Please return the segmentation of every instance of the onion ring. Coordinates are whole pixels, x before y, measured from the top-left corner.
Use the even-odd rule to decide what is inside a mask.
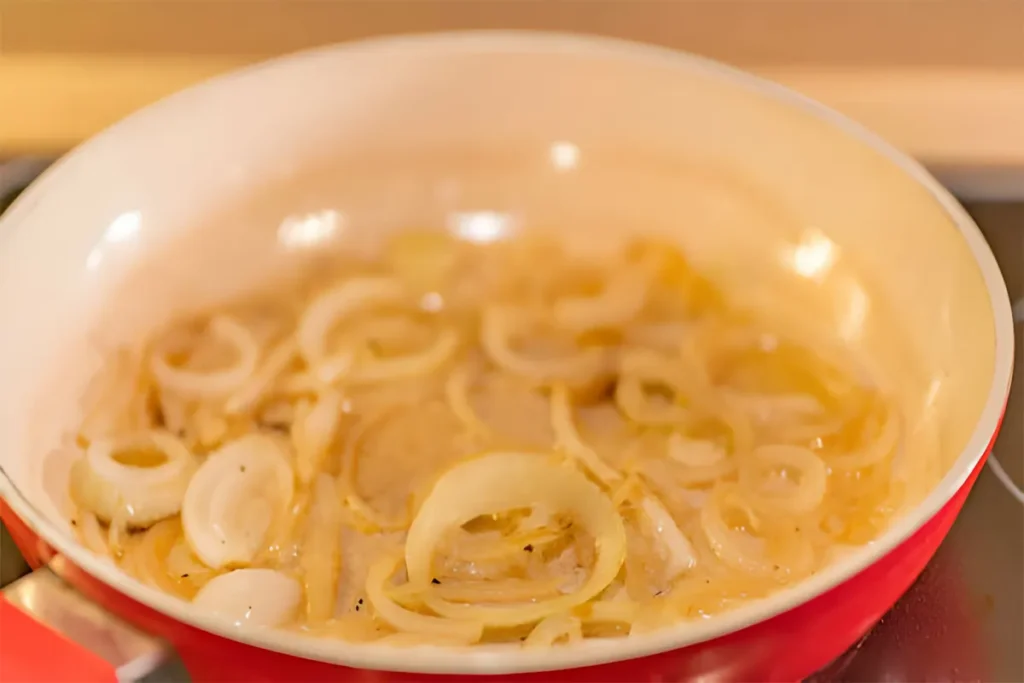
[[[537,505],[572,513],[595,540],[596,558],[590,575],[577,592],[551,599],[509,607],[493,607],[454,603],[427,595],[424,600],[429,608],[442,616],[494,626],[513,626],[538,621],[548,616],[569,610],[595,597],[614,580],[624,560],[626,551],[626,535],[622,520],[608,497],[581,473],[564,467],[541,455],[497,451],[456,465],[441,477],[413,520],[406,539],[406,564],[410,584],[426,587],[431,581],[434,549],[446,533],[482,515]]]

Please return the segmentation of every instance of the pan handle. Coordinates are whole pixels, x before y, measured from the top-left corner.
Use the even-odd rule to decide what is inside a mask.
[[[143,633],[126,622],[106,612],[66,584],[50,569],[42,567],[10,584],[0,592],[0,631],[2,635],[2,655],[0,659],[0,681],[23,681],[27,683],[64,683],[71,680],[92,682],[137,681],[152,672],[170,657],[171,649],[165,642]]]

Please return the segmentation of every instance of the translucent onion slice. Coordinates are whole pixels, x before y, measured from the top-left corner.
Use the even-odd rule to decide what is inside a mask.
[[[733,569],[755,575],[768,576],[779,572],[779,567],[768,560],[765,554],[765,540],[730,527],[723,518],[722,506],[727,503],[733,489],[726,487],[718,487],[701,510],[701,525],[709,544],[718,558]]]
[[[555,323],[561,329],[567,329],[578,333],[598,328],[617,327],[625,324],[636,316],[644,306],[650,285],[650,275],[639,268],[616,269],[601,292],[593,297],[567,297],[555,302],[552,313]]]
[[[554,577],[534,580],[518,578],[486,579],[471,579],[467,580],[447,579],[437,584],[418,589],[409,583],[389,588],[388,595],[394,601],[407,607],[422,606],[424,593],[428,593],[443,599],[463,603],[479,603],[498,604],[528,602],[538,599],[560,596],[564,578]]]
[[[461,365],[451,372],[445,383],[444,390],[445,398],[452,412],[473,435],[486,435],[490,433],[490,429],[477,414],[471,403],[470,396],[471,377],[469,367],[465,365]]]
[[[160,521],[144,533],[134,535],[132,546],[126,555],[133,555],[134,566],[132,573],[148,584],[165,592],[190,600],[196,592],[190,576],[184,576],[180,573],[172,573],[169,561],[170,554],[181,535],[180,521],[176,518]]]
[[[84,545],[94,553],[109,560],[110,550],[96,515],[90,512],[79,511],[76,517],[78,533]]]
[[[626,417],[641,424],[661,426],[675,426],[689,422],[693,414],[689,409],[675,403],[679,397],[685,395],[685,386],[680,376],[679,364],[665,355],[645,349],[633,349],[623,355],[620,361],[619,376],[615,392],[616,404]],[[650,400],[644,387],[650,384],[668,387],[673,394],[671,403],[657,403]]]
[[[666,578],[671,581],[694,568],[697,563],[697,556],[689,539],[685,536],[661,501],[652,494],[646,494],[640,503],[640,507],[655,538],[659,551],[666,563]]]
[[[756,510],[766,513],[783,511],[792,514],[803,514],[812,511],[821,504],[826,494],[828,471],[822,459],[808,449],[795,446],[771,445],[755,448],[747,466],[741,467],[740,480],[745,497]],[[762,476],[782,468],[788,470],[796,470],[799,474],[798,479],[786,481],[784,488],[776,492],[768,491]]]
[[[712,441],[687,439],[679,433],[675,433],[670,436],[668,447],[668,456],[673,460],[689,467],[710,467],[716,465],[725,460],[727,456],[725,449]]]
[[[901,424],[897,412],[891,408],[891,403],[886,409],[884,420],[876,437],[865,446],[859,450],[852,453],[828,457],[827,462],[832,468],[846,471],[861,469],[872,466],[886,459],[896,448],[899,441]]]
[[[622,478],[621,474],[603,461],[597,453],[583,442],[574,424],[571,401],[568,390],[563,383],[556,383],[551,389],[551,418],[553,430],[556,436],[557,447],[563,450],[578,462],[595,477],[606,485],[610,486]]]
[[[406,300],[406,291],[401,282],[393,278],[381,277],[358,277],[349,280],[327,291],[314,300],[304,312],[298,324],[297,339],[301,353],[319,382],[330,384],[349,371],[354,361],[352,350],[348,349],[332,354],[328,348],[328,338],[333,327],[347,316],[359,310],[372,306],[393,304]]]
[[[327,475],[321,474],[316,478],[313,488],[313,498],[306,521],[299,561],[303,576],[305,603],[306,622],[313,625],[325,623],[333,613],[340,569],[341,554],[340,550],[342,527],[342,510],[334,480]]]
[[[345,399],[338,391],[328,389],[319,393],[314,402],[302,401],[297,405],[290,435],[296,456],[295,467],[299,481],[303,484],[309,484],[320,469],[324,459],[334,440],[342,418]]]
[[[298,345],[294,337],[288,337],[273,348],[268,354],[262,365],[225,402],[224,409],[227,413],[234,414],[244,413],[257,404],[278,378],[290,365],[298,352]]]
[[[255,372],[259,357],[259,345],[251,332],[244,326],[230,317],[218,316],[209,321],[208,331],[214,338],[233,348],[237,358],[232,366],[212,371],[192,370],[171,365],[164,354],[153,354],[150,364],[150,370],[162,388],[183,396],[194,398],[210,398],[221,397],[239,389]]]
[[[465,603],[486,603],[491,604],[529,602],[533,600],[555,597],[560,594],[560,586],[565,582],[559,578],[531,580],[527,579],[508,578],[506,579],[484,580],[445,581],[438,585],[429,586],[429,593],[446,600]]]
[[[485,455],[456,465],[441,477],[413,520],[406,539],[406,565],[410,584],[425,587],[431,582],[434,552],[446,533],[480,516],[541,505],[547,508],[569,513],[595,541],[596,556],[591,573],[578,591],[557,598],[508,607],[461,604],[427,596],[425,601],[432,611],[446,617],[494,626],[513,626],[538,621],[548,616],[566,611],[593,598],[614,580],[625,558],[626,536],[622,520],[608,497],[578,470],[566,468],[542,455],[498,452]]]
[[[604,351],[593,347],[583,349],[573,355],[556,358],[531,358],[515,350],[512,345],[514,337],[522,334],[537,322],[526,312],[491,306],[483,311],[480,332],[480,343],[491,360],[499,367],[511,373],[543,383],[560,380],[573,381],[583,381],[591,379],[605,370],[606,358]]]
[[[763,424],[767,424],[780,419],[789,420],[818,418],[823,415],[824,409],[820,402],[813,395],[798,393],[778,394],[748,393],[733,390],[722,392],[725,398],[747,413],[756,421]]]
[[[440,332],[434,343],[422,351],[390,358],[375,358],[371,360],[355,363],[345,377],[345,383],[353,385],[372,384],[423,376],[434,372],[453,357],[459,346],[460,342],[458,333],[451,329],[445,329]]]
[[[301,597],[301,586],[294,578],[275,570],[259,568],[239,569],[217,576],[205,584],[194,597],[192,603],[207,611],[222,616],[241,628],[279,627],[286,624],[294,618],[298,610]]]
[[[197,461],[185,445],[171,434],[157,429],[117,440],[104,439],[91,442],[84,457],[72,465],[70,485],[72,497],[79,505],[109,523],[117,519],[121,525],[134,528],[145,528],[180,511],[189,481],[197,465]],[[147,448],[155,449],[163,455],[164,461],[156,466],[144,467],[126,464],[116,459],[120,452]]]
[[[263,547],[268,530],[280,516],[286,515],[294,493],[294,476],[284,449],[275,439],[265,435],[252,434],[228,443],[210,455],[190,480],[182,508],[182,523],[186,538],[194,553],[207,565],[213,568],[249,564]]]
[[[392,600],[387,591],[391,578],[401,561],[401,556],[385,556],[373,564],[368,571],[366,583],[366,595],[377,616],[399,631],[434,636],[444,639],[453,639],[466,644],[471,644],[480,640],[483,632],[483,623],[469,621],[459,621],[421,614],[401,607]]]
[[[527,637],[523,644],[526,648],[540,648],[553,646],[560,641],[571,643],[582,639],[582,624],[579,618],[565,614],[549,616],[537,624]]]
[[[603,600],[586,604],[577,610],[578,616],[585,622],[623,623],[630,624],[635,620],[641,608],[641,604],[625,597],[625,599]]]
[[[341,469],[338,481],[341,495],[347,510],[354,515],[362,532],[373,533],[380,531],[403,531],[409,524],[408,518],[398,519],[391,519],[371,506],[358,492],[356,482],[360,444],[366,435],[395,412],[408,404],[409,398],[405,397],[389,409],[381,410],[378,414],[365,417],[348,433],[342,456]]]

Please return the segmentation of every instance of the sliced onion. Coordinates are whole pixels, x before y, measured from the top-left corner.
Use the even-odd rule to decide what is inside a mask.
[[[644,514],[651,529],[660,551],[664,556],[666,563],[666,579],[672,580],[695,567],[697,563],[697,558],[692,545],[688,539],[679,528],[669,512],[658,498],[652,494],[646,494],[640,504],[640,509]]]
[[[549,647],[564,639],[568,643],[583,639],[582,624],[579,618],[565,614],[560,614],[545,618],[535,626],[523,643],[524,647],[531,648]]]
[[[328,338],[333,327],[347,316],[357,311],[371,306],[393,304],[406,300],[406,291],[401,282],[393,278],[379,277],[358,277],[349,280],[320,295],[304,312],[298,326],[297,337],[299,347],[304,358],[318,380],[323,383],[330,384],[349,371],[354,361],[354,354],[348,349],[332,355],[328,347]]]
[[[478,416],[471,403],[469,395],[471,378],[467,366],[461,365],[451,372],[445,383],[444,390],[446,400],[452,412],[471,433],[478,435],[487,435],[491,430]]]
[[[306,522],[299,562],[303,575],[305,602],[305,613],[308,624],[323,624],[331,617],[334,607],[340,567],[341,520],[342,512],[334,480],[327,475],[321,474],[316,478],[313,488],[313,496]]]
[[[675,399],[684,394],[684,383],[680,377],[680,370],[676,361],[662,354],[645,349],[635,349],[623,355],[620,360],[619,377],[616,387],[615,396],[616,404],[626,417],[641,424],[664,426],[675,426],[689,422],[693,414],[690,410],[674,403],[665,405],[655,403],[648,399],[645,389],[645,384],[661,384],[671,389]]]
[[[434,343],[423,351],[390,358],[375,358],[371,360],[354,363],[345,378],[346,384],[373,384],[422,376],[434,372],[452,357],[458,349],[460,341],[459,336],[454,330],[446,329],[441,331]]]
[[[193,398],[211,398],[220,397],[239,389],[255,372],[259,356],[259,346],[253,335],[247,328],[230,317],[218,316],[209,321],[208,331],[216,339],[232,347],[237,355],[234,364],[227,368],[211,371],[192,370],[171,365],[163,354],[154,354],[151,360],[150,369],[161,387],[175,393]]]
[[[466,644],[474,643],[480,640],[483,632],[483,624],[471,621],[459,621],[421,614],[404,608],[395,603],[388,595],[387,587],[401,560],[401,556],[385,556],[373,564],[368,571],[366,583],[366,594],[377,615],[394,628],[402,632],[415,633],[447,639],[455,639]]]
[[[429,587],[429,593],[446,600],[465,603],[471,602],[491,604],[529,602],[533,600],[558,596],[563,582],[559,577],[534,580],[513,578],[489,580],[466,580],[458,581],[450,580]]]
[[[236,626],[253,628],[282,626],[296,617],[301,597],[301,587],[295,579],[277,570],[248,568],[235,570],[215,577],[205,584],[193,598],[193,604],[229,620]]]
[[[888,408],[878,434],[868,445],[852,453],[828,457],[826,463],[834,469],[845,470],[856,470],[872,466],[884,460],[893,453],[899,443],[901,422],[895,410]]]
[[[767,513],[780,511],[792,514],[802,514],[812,511],[821,504],[826,494],[828,471],[824,461],[810,450],[802,447],[783,445],[772,445],[755,448],[748,464],[740,469],[740,480],[745,496],[756,510]],[[761,476],[766,472],[770,473],[780,468],[793,469],[799,471],[799,480],[787,482],[785,490],[774,493],[765,490]]]
[[[778,568],[766,558],[764,540],[741,531],[730,528],[723,518],[721,507],[728,500],[731,489],[719,487],[713,494],[701,510],[701,524],[706,537],[715,555],[731,568],[756,575],[767,576],[777,572]]]
[[[513,626],[533,622],[570,609],[593,598],[614,580],[625,558],[626,538],[622,520],[608,497],[579,471],[566,468],[542,455],[497,452],[458,464],[443,475],[421,507],[409,530],[406,541],[406,564],[410,584],[424,587],[431,583],[434,551],[447,533],[479,516],[540,505],[546,508],[570,513],[595,540],[596,558],[590,575],[578,591],[557,598],[508,607],[481,606],[456,603],[428,596],[425,600],[430,609],[445,617],[496,626]]]
[[[727,456],[725,449],[711,441],[688,439],[677,433],[673,433],[669,439],[668,450],[668,456],[673,460],[689,467],[711,467],[723,461]]]
[[[553,309],[554,321],[559,328],[570,330],[577,333],[599,328],[621,326],[636,316],[644,306],[650,285],[650,275],[639,268],[627,268],[613,271],[613,275],[599,294],[591,297],[568,297],[555,302]]]
[[[196,459],[182,442],[167,432],[154,430],[119,440],[98,440],[91,443],[84,457],[73,464],[70,481],[72,496],[80,506],[96,514],[102,520],[109,523],[118,518],[122,525],[134,528],[145,528],[180,511],[189,481],[196,468]],[[165,458],[165,462],[153,467],[139,467],[118,462],[115,457],[119,452],[148,447],[157,449]]]
[[[635,620],[641,609],[641,604],[628,598],[623,599],[602,600],[586,604],[578,612],[581,619],[586,622],[622,623],[629,624]]]
[[[384,410],[377,414],[363,419],[348,435],[342,455],[341,470],[339,478],[339,486],[344,503],[347,509],[352,512],[360,523],[361,530],[367,533],[374,533],[378,531],[403,531],[408,525],[408,519],[391,519],[371,506],[357,491],[356,480],[357,462],[360,444],[367,433],[397,410],[405,407],[409,401],[407,396],[390,409]]]
[[[551,388],[551,419],[558,446],[571,456],[600,481],[609,486],[620,480],[622,476],[619,472],[604,462],[597,453],[583,442],[575,426],[572,413],[572,407],[568,391],[564,384],[558,383]]]
[[[204,563],[213,568],[249,564],[263,547],[270,526],[282,515],[286,515],[294,493],[294,476],[285,451],[277,441],[266,435],[252,434],[228,443],[210,455],[194,475],[188,486],[182,508],[182,522],[186,538],[193,551]]]
[[[133,556],[134,566],[131,573],[155,588],[180,597],[191,598],[195,592],[191,588],[191,583],[182,583],[180,573],[172,576],[168,560],[170,552],[181,535],[180,521],[176,518],[160,521],[144,533],[134,535],[132,547],[127,553]]]
[[[495,307],[484,309],[480,331],[480,343],[492,361],[501,368],[511,373],[543,383],[560,380],[570,381],[586,381],[600,374],[606,367],[606,356],[603,350],[591,347],[583,349],[572,355],[558,358],[531,358],[515,350],[512,346],[512,339],[537,323],[528,312]]]
[[[299,481],[304,484],[309,484],[320,469],[323,461],[335,438],[342,417],[345,399],[339,392],[329,389],[321,392],[313,403],[304,400],[298,404],[291,428],[291,440],[296,455],[295,468]]]
[[[726,458],[713,465],[704,467],[678,466],[675,461],[662,459],[644,459],[637,466],[637,470],[648,480],[663,485],[669,480],[674,486],[685,488],[699,486],[712,483],[733,473],[736,469],[736,458]]]
[[[110,550],[96,515],[90,512],[85,512],[79,511],[76,517],[78,531],[84,545],[94,553],[102,557],[107,558],[110,554]]]
[[[288,337],[271,350],[262,364],[247,381],[230,396],[225,403],[224,410],[230,414],[239,414],[247,411],[257,404],[267,391],[292,362],[298,352],[298,346],[296,340],[292,337]]]
[[[725,397],[750,415],[757,421],[764,424],[780,419],[791,419],[796,418],[803,419],[819,417],[823,414],[824,410],[820,402],[815,397],[808,394],[797,393],[783,394],[769,394],[742,392],[733,390],[723,392]]]

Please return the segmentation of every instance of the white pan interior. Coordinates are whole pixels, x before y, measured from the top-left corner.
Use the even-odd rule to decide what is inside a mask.
[[[910,533],[961,485],[991,436],[1009,384],[1012,334],[1005,290],[988,248],[958,206],[920,170],[853,126],[785,91],[701,60],[606,41],[523,35],[464,35],[380,41],[298,55],[189,90],[130,118],[70,154],[19,200],[0,226],[0,307],[4,322],[0,360],[0,464],[16,488],[0,481],[11,506],[97,574],[111,573],[68,546],[66,462],[47,455],[79,418],[82,389],[111,347],[141,342],[147,331],[178,314],[282,281],[324,250],[371,247],[386,231],[405,228],[559,231],[577,245],[600,246],[635,231],[667,235],[687,248],[693,259],[756,294],[804,310],[862,351],[896,384],[908,417],[907,457],[927,459],[934,493],[873,547],[781,596],[696,627],[603,647],[602,653],[547,652],[454,661],[444,653],[415,653],[405,666],[424,669],[525,669],[618,658],[692,641],[756,620],[832,585]],[[389,664],[374,648],[279,641],[311,655],[374,667]],[[129,592],[183,618],[199,620],[183,605],[128,582]]]

